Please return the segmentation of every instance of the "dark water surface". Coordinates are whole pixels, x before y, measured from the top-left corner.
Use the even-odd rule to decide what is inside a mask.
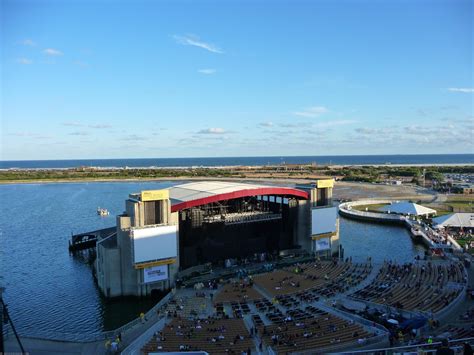
[[[71,232],[78,233],[115,225],[115,215],[122,213],[124,209],[124,201],[130,193],[146,189],[157,189],[167,187],[177,183],[163,182],[108,182],[96,183],[33,184],[0,185],[0,268],[1,282],[6,288],[4,296],[15,324],[22,334],[34,335],[37,330],[64,333],[95,333],[99,331],[113,329],[136,317],[150,306],[149,302],[139,302],[132,300],[123,300],[111,303],[102,299],[93,279],[91,269],[87,263],[87,255],[73,258],[68,251],[68,242]],[[402,228],[369,224],[340,219],[341,241],[348,256],[363,259],[372,254],[374,260],[395,259],[401,262],[412,260],[415,254],[422,252],[422,248],[413,246],[407,231]],[[99,217],[95,213],[98,206],[109,209],[111,216]]]
[[[400,263],[411,262],[417,254],[423,256],[425,249],[422,244],[414,244],[407,229],[403,227],[381,224],[376,224],[356,221],[340,217],[340,242],[344,249],[344,257],[352,257],[354,261],[362,262],[366,260],[368,255],[372,257],[373,262],[377,263],[381,263],[386,260],[392,260]]]
[[[252,157],[219,157],[197,158],[157,158],[135,159],[92,159],[70,160],[46,160],[24,161],[0,161],[0,168],[69,168],[83,166],[106,167],[148,167],[152,166],[157,167],[181,167],[202,166],[206,167],[213,166],[234,166],[245,165],[250,166],[273,165],[284,163],[291,164],[306,164],[314,162],[318,164],[325,165],[329,164],[338,165],[387,164],[385,163],[398,164],[474,164],[474,154],[435,154],[429,155],[425,154],[421,155],[414,154],[412,155],[366,155],[312,156],[274,156]]]

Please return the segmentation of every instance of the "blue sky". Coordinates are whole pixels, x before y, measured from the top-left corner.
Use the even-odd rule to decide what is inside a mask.
[[[316,1],[46,1],[3,0],[1,12],[2,89],[1,96],[1,160],[42,159],[294,155],[464,153],[474,153],[473,140],[473,8],[470,0]]]

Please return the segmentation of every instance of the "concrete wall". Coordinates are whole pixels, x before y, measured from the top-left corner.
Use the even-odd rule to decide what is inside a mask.
[[[297,239],[297,243],[310,253],[314,251],[314,242],[311,237],[312,228],[311,213],[312,207],[316,207],[318,195],[318,189],[310,184],[308,185],[301,185],[296,187],[307,191],[310,197],[310,200],[300,200],[298,208]],[[326,254],[338,255],[339,251],[339,218],[337,218],[337,225],[336,234],[330,238],[331,244],[331,252]],[[332,188],[324,188],[328,201],[332,201]],[[331,204],[326,207],[333,207]],[[325,208],[321,206],[317,208]]]
[[[116,297],[122,295],[121,278],[120,248],[116,247],[107,247],[99,242],[96,248],[97,255],[95,263],[97,281],[100,291],[107,297]],[[115,238],[114,236],[109,238]]]
[[[339,236],[339,218],[337,218],[337,224],[336,235],[332,236],[331,239],[331,251],[333,255],[339,255],[339,247],[340,243]]]
[[[117,248],[110,249],[101,247],[105,251],[104,256],[105,264],[103,276],[103,284],[101,289],[105,296],[110,297],[116,297],[121,296],[121,281],[120,276],[121,272],[120,265],[120,256],[119,249]]]
[[[106,258],[104,255],[104,248],[100,246],[100,244],[99,243],[96,247],[96,253],[95,268],[97,281],[100,291],[105,294],[106,286],[105,274],[104,265],[104,257]]]
[[[298,215],[296,227],[296,243],[309,253],[311,253],[311,243],[312,245],[311,236],[311,205],[310,201],[306,200],[299,200],[297,210],[298,208]]]
[[[176,263],[170,266],[169,272],[171,284],[175,284],[174,283],[176,279],[176,276],[179,270],[180,262],[180,256],[179,229],[179,213],[181,212],[172,212],[174,213],[170,213],[169,222],[169,224],[176,225],[178,226],[178,233],[177,248],[177,252]]]
[[[122,295],[126,296],[130,295],[134,295],[139,296],[138,284],[140,280],[139,275],[139,271],[136,270],[133,265],[133,257],[132,240],[130,236],[130,230],[119,230],[117,235],[120,242],[120,263],[122,271],[121,275],[122,285]]]

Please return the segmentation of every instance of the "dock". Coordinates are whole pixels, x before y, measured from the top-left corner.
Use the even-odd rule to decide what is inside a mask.
[[[71,252],[83,250],[95,247],[98,240],[106,238],[116,233],[116,228],[114,225],[113,227],[109,227],[79,234],[75,234],[71,235],[71,239],[69,242],[69,251]]]
[[[403,226],[409,230],[410,234],[414,240],[419,240],[424,243],[427,248],[436,249],[445,249],[462,250],[461,246],[452,238],[448,237],[446,244],[436,242],[428,236],[428,230],[432,230],[431,228],[415,220],[409,218],[409,216],[405,216],[398,214],[391,214],[379,212],[360,211],[351,207],[361,205],[375,204],[390,203],[390,200],[359,200],[361,201],[346,202],[339,204],[339,213],[343,216],[353,219],[371,222],[380,223],[397,224]]]

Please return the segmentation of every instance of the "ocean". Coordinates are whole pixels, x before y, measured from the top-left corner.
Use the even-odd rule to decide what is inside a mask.
[[[218,157],[196,158],[156,158],[134,159],[89,159],[67,160],[33,160],[11,161],[0,161],[0,169],[20,168],[25,169],[53,169],[81,167],[182,167],[207,167],[230,166],[256,166],[285,164],[296,164],[315,163],[321,165],[345,165],[400,164],[474,164],[474,154],[434,154],[432,155],[347,155],[325,156],[275,156],[253,157]]]

